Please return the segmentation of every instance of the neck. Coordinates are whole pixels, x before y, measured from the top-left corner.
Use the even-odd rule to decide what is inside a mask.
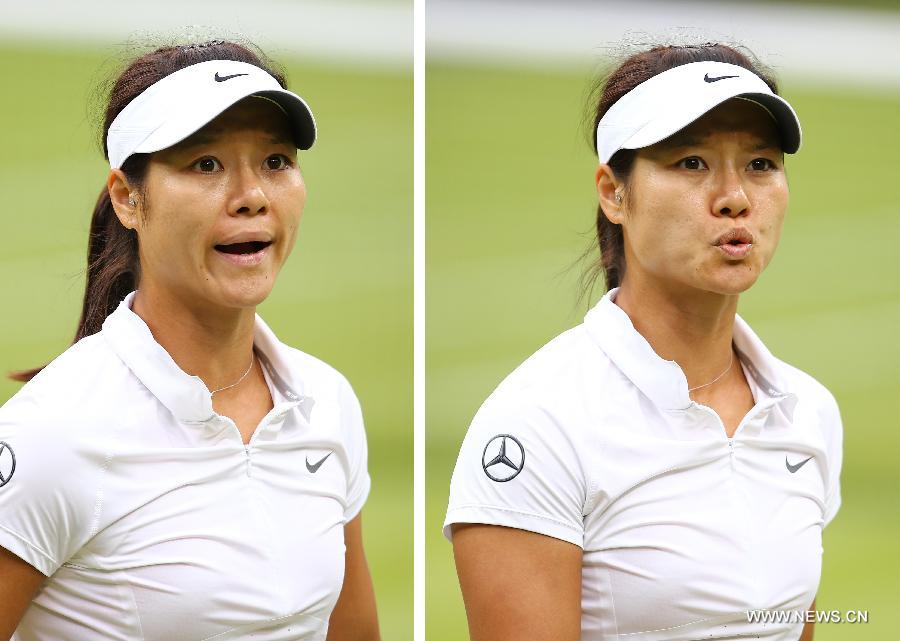
[[[685,374],[689,388],[705,385],[725,371],[732,357],[733,330],[738,300],[738,295],[721,295],[675,287],[667,283],[651,283],[632,276],[627,273],[614,302],[629,315],[636,330],[644,337],[659,356],[676,362]]]
[[[233,384],[247,371],[252,355],[255,309],[222,309],[185,301],[174,294],[155,287],[142,285],[135,296],[132,309],[148,326],[154,338],[169,354],[180,368],[188,374],[200,377],[211,391]]]

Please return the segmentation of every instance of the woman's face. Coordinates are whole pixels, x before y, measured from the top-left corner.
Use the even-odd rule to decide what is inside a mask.
[[[779,240],[789,195],[777,129],[773,119],[759,105],[743,100],[732,98],[671,137],[638,152],[619,216],[624,232],[627,265],[625,279],[644,278],[677,289],[687,288],[731,295],[747,290],[770,262]]]
[[[267,297],[281,268],[293,248],[306,197],[306,189],[297,162],[297,155],[286,116],[276,105],[266,100],[252,97],[240,101],[183,142],[152,155],[145,181],[146,206],[137,225],[140,249],[141,289],[151,288],[191,304],[206,304],[230,308],[255,307]]]

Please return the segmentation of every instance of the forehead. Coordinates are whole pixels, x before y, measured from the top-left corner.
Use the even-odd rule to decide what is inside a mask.
[[[255,134],[261,134],[272,142],[294,144],[288,117],[278,105],[267,99],[252,96],[243,99],[231,106],[196,132],[177,145],[180,148],[186,148],[215,141],[235,132],[247,132]]]
[[[779,132],[775,121],[766,109],[757,103],[738,98],[732,98],[717,106],[683,129],[653,146],[662,149],[696,145],[716,136],[739,134],[757,146],[781,148]]]

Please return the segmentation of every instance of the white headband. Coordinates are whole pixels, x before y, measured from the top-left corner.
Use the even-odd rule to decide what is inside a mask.
[[[276,79],[264,70],[248,63],[226,60],[213,60],[185,67],[163,78],[149,87],[130,102],[116,117],[110,126],[107,138],[108,157],[111,168],[119,169],[129,156],[136,153],[150,153],[168,148],[190,136],[238,101],[252,95],[266,98],[278,104],[289,117],[296,144],[299,149],[309,149],[315,141],[316,127],[312,112],[302,98],[291,92],[281,88]]]
[[[619,149],[639,149],[661,141],[684,128],[718,105],[731,98],[738,97],[753,101],[766,109],[776,122],[781,135],[782,148],[785,153],[794,153],[800,148],[801,130],[798,117],[788,102],[773,93],[761,78],[744,67],[718,62],[695,62],[669,69],[643,82],[617,100],[599,122],[597,130],[597,150],[600,163],[605,165]]]

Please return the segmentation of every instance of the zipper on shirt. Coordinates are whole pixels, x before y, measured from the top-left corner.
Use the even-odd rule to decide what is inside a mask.
[[[248,443],[243,443],[240,431],[232,419],[222,416],[219,420],[223,421],[229,425],[241,440],[243,446],[245,462],[245,473],[248,478],[252,477],[252,458],[250,450],[253,441],[256,436],[271,423],[282,420],[288,411],[300,403],[300,400],[289,403],[278,403],[264,416],[251,436]]]
[[[241,443],[243,448],[245,473],[246,477],[250,478],[252,475],[252,459],[250,449],[250,442],[244,444],[243,442],[241,433],[234,421],[228,417],[223,416],[218,419],[229,426],[234,432]]]
[[[263,418],[257,426],[247,443],[243,444],[245,457],[245,471],[248,478],[252,477],[252,458],[250,449],[254,440],[259,433],[265,429],[268,425],[277,420],[282,420],[287,413],[288,409],[281,407],[281,404],[276,404]],[[238,433],[240,438],[240,432],[235,424],[231,421],[234,428]]]
[[[755,412],[756,408],[755,406],[742,420],[731,437],[726,436],[726,443],[728,448],[729,460],[733,470],[735,462],[734,440],[739,433],[744,424],[750,419]],[[710,415],[715,421],[721,431],[721,434],[726,434],[725,426],[718,414],[711,408],[705,405],[692,401],[693,406]]]
[[[251,478],[252,461],[250,453],[249,444],[245,444],[244,448],[246,467],[245,466],[246,472],[246,476]]]
[[[755,405],[742,419],[731,437],[726,437],[730,462],[733,468],[735,461],[735,452],[734,443],[736,438],[747,423],[753,420],[768,410],[776,402],[770,399],[755,404]],[[692,401],[695,407],[699,408],[709,413],[716,421],[724,434],[725,432],[725,426],[718,414],[709,407]]]

